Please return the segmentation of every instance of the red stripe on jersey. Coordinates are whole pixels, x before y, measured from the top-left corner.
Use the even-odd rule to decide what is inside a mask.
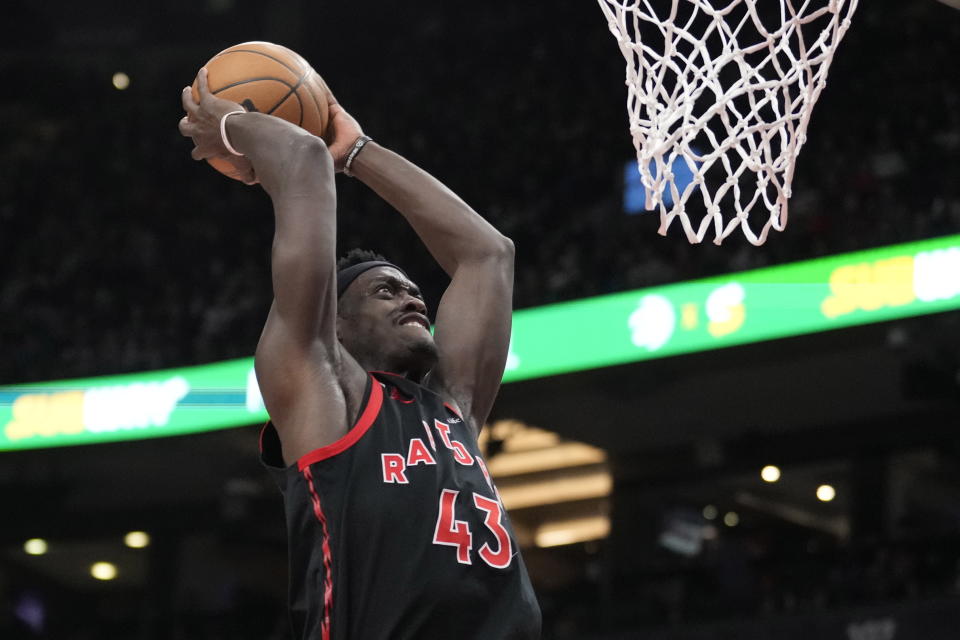
[[[371,376],[371,388],[370,395],[365,408],[354,426],[343,437],[331,444],[317,449],[301,457],[298,461],[298,470],[303,471],[310,465],[338,454],[353,446],[366,432],[374,422],[381,408],[383,401],[383,389],[380,382]]]
[[[268,422],[261,427],[259,434],[258,441],[258,445],[259,451],[262,455],[264,451],[264,445],[263,441],[266,430],[270,424],[269,420]]]
[[[314,485],[312,473],[309,466],[301,470],[307,482],[313,505],[314,512],[321,526],[323,537],[322,549],[324,570],[323,617],[321,621],[321,640],[330,640],[330,619],[332,608],[333,595],[332,580],[332,555],[329,542],[329,536],[326,518],[322,508],[319,496]]]

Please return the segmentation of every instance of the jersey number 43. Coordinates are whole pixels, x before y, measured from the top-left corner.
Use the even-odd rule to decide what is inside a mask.
[[[444,489],[441,494],[439,504],[439,511],[433,540],[434,544],[456,547],[457,551],[457,561],[462,564],[472,564],[470,553],[473,547],[473,536],[468,522],[455,519],[455,505],[460,491]],[[502,506],[498,501],[473,493],[473,503],[476,508],[485,513],[484,525],[492,532],[497,542],[495,547],[486,542],[480,548],[477,553],[484,562],[494,568],[502,569],[509,566],[513,557],[512,542],[502,522],[503,514]]]

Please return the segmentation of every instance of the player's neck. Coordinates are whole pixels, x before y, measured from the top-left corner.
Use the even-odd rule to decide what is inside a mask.
[[[407,373],[404,368],[400,368],[379,354],[357,353],[351,353],[360,366],[366,371],[370,372],[372,371],[387,372],[406,377]]]
[[[394,352],[378,349],[372,349],[368,343],[361,341],[350,343],[349,353],[365,371],[380,371],[395,374],[416,382],[420,381],[434,366],[437,360],[436,351],[428,349],[400,350]]]

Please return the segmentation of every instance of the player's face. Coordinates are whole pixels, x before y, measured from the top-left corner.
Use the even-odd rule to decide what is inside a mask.
[[[361,274],[348,288],[341,299],[339,307],[338,332],[344,346],[362,365],[387,368],[385,370],[424,373],[436,363],[437,353],[427,316],[427,309],[418,287],[398,270],[390,267],[376,267]]]

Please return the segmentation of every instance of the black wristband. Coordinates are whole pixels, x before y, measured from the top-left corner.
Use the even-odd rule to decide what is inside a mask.
[[[347,157],[345,163],[343,173],[348,176],[352,177],[350,169],[355,158],[366,144],[372,140],[372,138],[362,134],[354,143],[352,148]]]

